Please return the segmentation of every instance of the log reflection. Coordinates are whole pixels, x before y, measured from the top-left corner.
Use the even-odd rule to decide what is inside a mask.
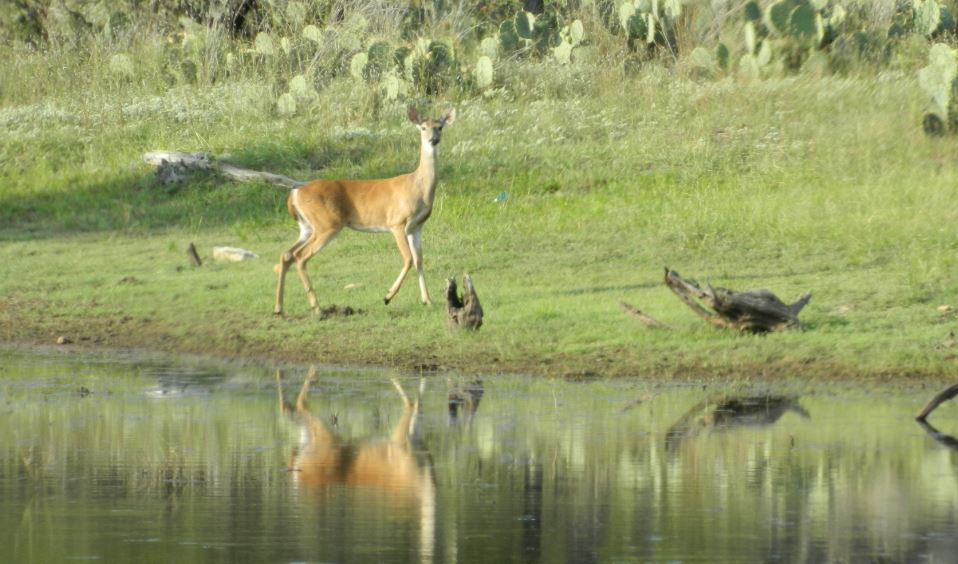
[[[797,398],[786,396],[723,396],[711,398],[697,404],[668,429],[666,433],[666,448],[670,450],[676,449],[683,441],[696,436],[703,431],[739,426],[762,426],[775,424],[786,412],[792,411],[805,418],[810,418],[809,413],[799,405]]]

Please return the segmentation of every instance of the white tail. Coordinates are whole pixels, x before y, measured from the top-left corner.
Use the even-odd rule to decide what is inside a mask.
[[[280,257],[279,276],[274,313],[281,316],[283,309],[284,280],[290,265],[295,263],[312,309],[318,311],[317,298],[306,270],[307,262],[345,227],[368,232],[392,232],[403,260],[403,268],[383,299],[387,305],[398,291],[412,266],[416,265],[422,302],[427,304],[431,303],[425,281],[421,245],[421,230],[432,211],[436,185],[436,147],[440,140],[443,127],[452,123],[455,118],[455,109],[447,110],[439,120],[422,120],[415,109],[410,109],[408,118],[420,130],[421,144],[419,165],[415,171],[388,179],[366,180],[315,180],[291,191],[287,204],[289,210],[300,226],[300,236],[294,245]]]

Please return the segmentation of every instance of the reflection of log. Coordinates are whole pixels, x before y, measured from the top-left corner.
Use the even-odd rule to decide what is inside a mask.
[[[476,330],[482,325],[483,311],[476,293],[470,276],[466,273],[463,277],[463,294],[461,299],[459,296],[455,278],[449,278],[446,292],[448,308],[448,314],[450,326]]]
[[[784,396],[745,396],[737,397],[719,396],[701,402],[693,407],[666,431],[666,447],[673,450],[684,440],[695,436],[703,430],[718,427],[749,426],[759,426],[775,424],[787,411],[792,411],[805,418],[809,417],[808,412],[798,404],[797,398]]]
[[[289,189],[296,188],[305,183],[279,174],[249,170],[216,160],[208,153],[203,152],[191,153],[172,151],[154,151],[146,153],[143,157],[146,162],[157,167],[156,176],[161,182],[166,184],[184,181],[190,172],[197,170],[204,170],[213,171],[240,182],[260,182],[274,185]]]
[[[951,399],[958,395],[958,384],[956,384],[935,395],[916,417],[916,420],[920,421],[924,421],[928,416],[933,411],[942,403]]]
[[[781,331],[801,327],[797,315],[812,297],[810,293],[803,294],[792,305],[786,305],[769,290],[763,289],[741,292],[708,286],[703,291],[695,281],[682,278],[677,272],[666,268],[665,283],[676,295],[698,315],[707,322],[720,327],[752,332],[766,332]],[[701,301],[714,311],[710,311],[698,302]]]
[[[946,434],[942,433],[923,419],[919,419],[918,423],[933,439],[943,445],[955,450],[958,450],[958,439]]]
[[[450,423],[458,423],[460,410],[465,416],[465,421],[470,421],[475,414],[484,393],[484,388],[481,380],[476,380],[463,387],[457,385],[451,389],[448,394],[448,405],[449,419]]]

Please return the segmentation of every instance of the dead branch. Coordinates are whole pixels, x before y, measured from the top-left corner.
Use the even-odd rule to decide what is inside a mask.
[[[665,329],[670,330],[674,328],[669,325],[664,323],[646,314],[634,306],[620,300],[619,305],[624,312],[637,319],[647,326],[658,329]]]
[[[202,266],[202,261],[199,256],[196,248],[194,243],[190,242],[187,253],[191,261],[194,266],[198,267]]]
[[[184,181],[191,172],[198,170],[212,171],[240,182],[258,182],[270,184],[289,189],[296,188],[306,183],[282,175],[246,169],[215,159],[211,154],[204,152],[191,153],[175,151],[154,151],[143,154],[143,158],[147,163],[156,167],[156,176],[163,183],[175,183]]]
[[[811,299],[811,293],[805,293],[790,305],[784,303],[768,289],[750,290],[743,292],[708,286],[703,290],[694,280],[685,279],[675,271],[665,268],[665,284],[697,315],[707,322],[716,326],[750,332],[776,332],[802,327],[797,315]]]
[[[921,422],[925,421],[932,411],[934,411],[940,404],[953,398],[958,394],[958,384],[956,384],[940,392],[934,396],[916,417],[916,420]]]

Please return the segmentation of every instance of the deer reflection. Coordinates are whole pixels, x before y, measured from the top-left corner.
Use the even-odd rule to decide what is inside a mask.
[[[395,379],[391,380],[402,402],[402,413],[390,435],[379,438],[373,437],[354,442],[345,442],[332,432],[326,424],[308,409],[307,400],[310,387],[316,378],[315,368],[311,368],[300,390],[294,406],[285,401],[282,386],[282,373],[277,370],[276,379],[281,414],[290,416],[300,427],[300,442],[291,455],[289,469],[296,484],[313,491],[335,486],[357,487],[380,491],[388,495],[390,502],[408,503],[418,509],[420,544],[420,556],[425,560],[431,560],[435,537],[436,491],[430,456],[420,445],[419,405],[426,381],[421,379],[415,402],[410,400],[400,383]]]
[[[737,426],[761,426],[774,424],[787,412],[792,411],[805,418],[811,417],[807,411],[799,405],[797,398],[785,396],[740,396],[736,397],[718,396],[701,402],[693,407],[666,431],[666,449],[676,449],[685,440],[693,437],[705,430]]]

